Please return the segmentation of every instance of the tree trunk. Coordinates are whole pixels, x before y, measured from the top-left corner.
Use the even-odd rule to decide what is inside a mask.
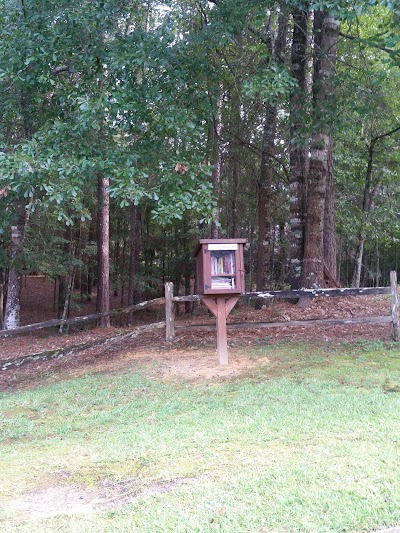
[[[5,329],[13,329],[20,326],[20,300],[22,288],[22,273],[21,275],[24,235],[29,213],[26,208],[24,198],[15,202],[16,225],[11,226],[11,245],[9,253],[10,263],[7,284],[7,297],[5,310],[4,323]],[[20,98],[20,108],[19,113],[22,118],[22,128],[24,140],[28,140],[32,138],[33,130],[30,95],[27,91],[22,91]],[[24,11],[24,17],[26,16]]]
[[[213,128],[214,138],[213,160],[214,168],[212,174],[213,187],[214,191],[214,196],[218,204],[221,190],[221,167],[222,161],[221,144],[222,122],[222,103],[223,99],[222,88],[217,102],[217,113],[214,119],[214,130]],[[219,237],[219,225],[220,221],[219,212],[219,206],[217,205],[214,215],[214,219],[211,224],[211,238],[216,239]]]
[[[98,201],[97,224],[97,253],[98,265],[97,288],[97,301],[96,312],[103,313],[110,311],[110,296],[109,273],[109,195],[108,191],[109,183],[109,179],[102,174],[98,175]],[[108,327],[110,324],[110,317],[101,317],[98,322],[98,327]]]
[[[302,278],[302,285],[307,288],[314,288],[324,286],[323,264],[323,232],[324,212],[326,185],[327,147],[329,143],[329,135],[318,134],[313,137],[310,153],[310,165],[308,179],[307,206],[306,232],[304,258]]]
[[[57,313],[57,317],[61,319],[63,314],[68,290],[69,278],[70,263],[71,259],[72,243],[72,235],[71,226],[65,226],[62,249],[66,264],[67,262],[65,275],[59,276],[58,281],[58,290]]]
[[[335,227],[335,212],[334,189],[333,162],[333,142],[330,136],[327,158],[326,197],[325,195],[324,218],[324,232],[323,236],[324,258],[324,263],[331,275],[336,281],[337,277],[337,243]]]
[[[80,226],[80,237],[79,244],[81,265],[79,266],[80,282],[79,286],[80,296],[80,301],[83,302],[86,300],[87,296],[87,249],[89,236],[88,227],[87,223],[81,221]]]
[[[293,13],[294,24],[291,54],[292,73],[297,82],[297,90],[293,92],[290,101],[290,117],[291,121],[290,134],[290,253],[290,269],[289,280],[292,289],[299,289],[303,264],[304,250],[304,236],[306,185],[306,143],[305,136],[302,132],[302,120],[307,107],[308,96],[307,92],[306,69],[307,62],[306,58],[308,26],[308,13],[294,8]]]
[[[137,263],[138,241],[139,237],[138,232],[138,212],[137,207],[132,201],[130,208],[130,212],[129,216],[130,222],[130,240],[129,263],[128,288],[128,306],[134,305],[135,301],[135,279],[137,267]],[[128,313],[128,324],[132,324],[133,320],[133,313]]]
[[[358,233],[356,254],[352,279],[352,287],[359,288],[360,284],[365,241],[366,239],[365,227],[367,222],[367,218],[370,211],[373,206],[374,199],[373,195],[377,188],[372,189],[372,175],[375,146],[378,139],[375,138],[371,140],[368,149],[368,160],[363,194],[362,217],[360,232]]]
[[[264,121],[262,144],[262,151],[259,176],[258,211],[258,220],[259,230],[257,250],[258,251],[257,264],[257,290],[262,290],[270,283],[270,275],[269,268],[271,256],[271,236],[273,192],[273,178],[274,172],[273,159],[275,155],[275,141],[278,118],[278,106],[266,104],[265,109],[266,109]],[[275,36],[270,28],[270,59],[280,64],[284,63],[284,53],[286,42],[288,23],[288,15],[284,12],[279,13],[278,27],[278,31]]]
[[[241,236],[240,229],[240,187],[242,171],[242,161],[243,155],[239,140],[242,136],[243,125],[240,113],[241,108],[239,99],[236,97],[231,97],[231,121],[230,128],[232,133],[229,145],[229,151],[230,169],[229,176],[233,177],[229,188],[230,196],[230,213],[228,213],[229,227],[228,236],[232,238],[236,238]]]
[[[120,217],[118,217],[116,227],[116,236],[114,244],[114,288],[113,293],[114,297],[118,297],[119,292],[118,292],[121,285],[121,275],[120,252],[121,248],[120,244],[121,226],[121,222]]]
[[[329,119],[327,106],[331,101],[333,90],[333,79],[335,72],[336,53],[339,28],[339,22],[330,15],[320,11],[316,11],[314,21],[314,48],[316,55],[314,69],[313,97],[314,101],[314,129],[311,142],[307,197],[307,209],[305,235],[304,263],[302,277],[302,285],[307,288],[324,286],[324,243],[323,245],[327,179],[329,168],[330,148],[332,143],[329,131]]]
[[[263,141],[260,169],[258,204],[258,222],[259,232],[258,243],[257,276],[257,290],[261,291],[269,284],[270,278],[271,242],[272,209],[273,199],[273,178],[274,170],[272,157],[275,151],[275,141],[277,122],[277,107],[267,106],[263,132]]]
[[[92,296],[95,274],[95,267],[94,269],[95,260],[94,255],[91,254],[86,257],[86,267],[87,293],[86,298],[87,302],[92,302]],[[91,221],[90,221],[88,237],[88,243],[90,247],[93,244],[95,239],[95,230],[96,224],[94,221],[95,215],[93,212],[93,217]]]
[[[125,267],[126,247],[126,239],[123,240],[122,251],[121,263],[122,265],[121,269],[122,271],[122,276],[120,298],[120,306],[122,307],[124,306],[124,302],[125,282]]]
[[[9,253],[10,263],[8,278],[7,298],[6,303],[4,323],[5,329],[13,329],[20,326],[20,301],[22,286],[22,275],[21,271],[22,265],[22,258],[26,216],[26,210],[23,202],[16,203],[16,215],[17,219],[15,225],[11,226],[11,245]]]
[[[4,268],[0,267],[0,329],[4,329]]]
[[[75,275],[75,245],[70,242],[69,251],[69,255],[68,274],[65,280],[65,286],[64,297],[65,297],[63,309],[60,318],[65,321],[69,316],[71,300],[73,292]],[[61,335],[64,331],[64,327],[68,332],[68,326],[61,325],[59,329]]]
[[[61,317],[63,313],[67,290],[67,277],[68,276],[64,275],[63,276],[59,276],[58,281],[58,285],[57,306],[57,318],[61,319]]]
[[[357,250],[356,254],[352,280],[352,286],[358,288],[360,284],[361,272],[363,257],[364,245],[366,238],[366,233],[365,229],[369,214],[373,207],[383,180],[380,177],[373,186],[373,166],[376,146],[377,142],[400,131],[400,125],[391,130],[376,136],[371,139],[368,148],[368,159],[363,196],[362,215],[361,227],[358,236]]]

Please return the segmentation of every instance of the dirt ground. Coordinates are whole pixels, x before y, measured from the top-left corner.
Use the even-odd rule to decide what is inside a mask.
[[[219,367],[216,355],[215,320],[201,307],[196,315],[184,315],[182,304],[177,321],[176,340],[167,344],[163,328],[143,333],[133,338],[120,335],[130,330],[125,326],[117,324],[105,329],[94,328],[74,329],[67,335],[61,335],[55,330],[42,330],[17,337],[0,339],[0,363],[51,350],[93,342],[119,335],[114,341],[98,345],[58,359],[34,361],[17,368],[0,371],[0,390],[11,390],[23,387],[34,387],[44,379],[66,373],[75,376],[88,369],[99,371],[130,366],[134,360],[162,363],[163,369],[171,375],[180,375],[190,379],[229,376],[253,365],[251,357],[246,355],[246,349],[285,339],[330,343],[355,342],[362,340],[391,342],[391,324],[380,324],[327,326],[266,328],[254,326],[250,328],[238,327],[228,329],[228,341],[232,356],[228,367]],[[364,297],[321,298],[313,299],[306,310],[284,300],[267,303],[263,308],[258,310],[243,304],[234,309],[228,319],[228,323],[286,322],[291,320],[330,319],[389,315],[389,296]],[[22,325],[55,318],[53,306],[54,284],[40,276],[30,276],[25,280],[22,298]],[[134,327],[162,321],[164,314],[163,306],[154,306],[136,314]],[[71,313],[76,316],[95,312],[95,302],[78,304]],[[112,297],[113,308],[121,306],[120,297]],[[191,329],[192,325],[209,325],[209,328]]]

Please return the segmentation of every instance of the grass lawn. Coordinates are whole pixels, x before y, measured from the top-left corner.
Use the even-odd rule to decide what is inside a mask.
[[[271,345],[267,343],[250,351],[256,365],[229,380],[213,379],[191,381],[167,377],[159,372],[161,363],[133,360],[129,370],[86,374],[76,379],[59,378],[32,390],[3,394],[0,399],[0,531],[37,532],[264,532],[370,532],[400,523],[400,350],[377,343],[338,346],[285,343]],[[237,348],[231,351],[232,360],[245,349]]]

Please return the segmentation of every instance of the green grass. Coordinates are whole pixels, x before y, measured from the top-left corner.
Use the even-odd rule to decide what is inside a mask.
[[[338,347],[283,343],[253,349],[251,355],[259,366],[230,381],[207,381],[191,383],[176,379],[169,382],[157,380],[145,365],[132,367],[132,372],[88,374],[81,378],[45,385],[34,390],[2,395],[0,422],[0,527],[0,531],[131,532],[319,532],[355,532],[370,531],[400,524],[400,353],[397,348],[363,343]],[[20,496],[29,501],[48,487],[80,490],[101,500],[105,505],[94,513],[46,516],[16,509],[12,502]]]

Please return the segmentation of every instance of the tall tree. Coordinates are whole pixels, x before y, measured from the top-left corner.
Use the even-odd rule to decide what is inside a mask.
[[[275,145],[277,131],[278,111],[278,103],[270,96],[269,100],[264,103],[265,109],[262,139],[261,156],[259,179],[258,214],[259,222],[257,276],[257,290],[263,290],[269,282],[270,264],[272,250],[271,245],[271,234],[272,218]],[[268,36],[266,41],[268,49],[268,64],[272,71],[275,67],[278,71],[285,59],[285,50],[288,22],[288,12],[284,10],[279,12],[278,17],[277,28],[273,27],[271,19],[267,28]]]
[[[291,64],[292,74],[298,84],[292,92],[290,100],[290,117],[291,121],[290,128],[290,223],[290,284],[293,289],[299,289],[302,271],[304,250],[304,231],[306,198],[307,144],[307,129],[304,125],[308,101],[306,73],[307,58],[308,14],[307,9],[293,8],[293,30],[291,52]]]
[[[375,202],[383,183],[383,174],[374,179],[373,173],[373,169],[375,154],[378,142],[400,131],[400,125],[391,130],[374,136],[370,141],[368,147],[368,158],[363,195],[362,210],[362,217],[361,226],[357,236],[357,245],[354,266],[352,281],[352,287],[360,287],[361,270],[364,252],[364,246],[366,238],[366,226],[369,215],[374,206]]]
[[[16,218],[15,222],[11,227],[11,244],[9,252],[9,256],[10,262],[8,278],[4,325],[6,329],[12,329],[17,328],[20,324],[20,301],[22,286],[22,257],[23,243],[26,220],[26,211],[24,203],[20,202],[16,207]]]
[[[315,54],[313,88],[314,123],[310,147],[310,157],[308,181],[305,238],[304,263],[302,277],[302,285],[306,287],[317,287],[324,286],[324,249],[323,245],[324,227],[325,202],[328,179],[328,174],[332,169],[330,163],[332,142],[329,124],[332,107],[333,79],[335,74],[336,54],[340,24],[338,20],[328,12],[316,11],[314,18],[314,46]]]
[[[98,177],[98,192],[97,229],[97,252],[98,262],[97,285],[97,302],[96,311],[99,313],[107,313],[110,309],[110,280],[109,276],[110,242],[110,217],[109,184],[109,180],[104,174],[100,173]],[[110,316],[100,317],[98,322],[101,327],[108,327],[110,324]]]

